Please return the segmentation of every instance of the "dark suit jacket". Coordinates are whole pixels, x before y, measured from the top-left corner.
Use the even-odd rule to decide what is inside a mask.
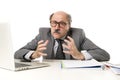
[[[87,50],[93,58],[97,60],[98,61],[108,61],[110,58],[109,54],[104,50],[100,48],[97,46],[87,38],[86,38],[83,30],[81,29],[75,28],[71,28],[69,32],[69,35],[73,38],[77,48],[79,51],[83,50]],[[47,50],[45,50],[45,53],[47,53],[47,57],[45,58],[50,59],[54,58],[52,56],[54,43],[54,39],[51,34],[50,29],[51,28],[40,28],[39,33],[35,38],[36,39],[34,39],[26,45],[17,51],[15,53],[15,58],[20,59],[24,59],[24,55],[28,53],[28,52],[32,50],[32,51],[36,50],[38,41],[43,40],[49,40],[49,42],[47,46]],[[65,53],[66,59],[71,59],[70,55],[66,54]]]

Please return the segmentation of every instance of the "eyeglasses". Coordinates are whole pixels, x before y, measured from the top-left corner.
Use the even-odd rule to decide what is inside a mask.
[[[63,22],[51,21],[50,22],[51,26],[53,27],[57,26],[58,23],[58,26],[63,27],[64,27],[69,23]]]

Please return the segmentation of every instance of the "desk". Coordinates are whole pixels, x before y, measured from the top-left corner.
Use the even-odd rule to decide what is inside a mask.
[[[67,69],[63,69],[62,70],[61,65],[59,60],[47,60],[46,62],[50,64],[50,66],[48,67],[34,69],[21,71],[16,72],[3,69],[0,68],[0,78],[6,80],[120,80],[120,75],[116,75],[109,70],[103,70],[100,68],[83,68]]]

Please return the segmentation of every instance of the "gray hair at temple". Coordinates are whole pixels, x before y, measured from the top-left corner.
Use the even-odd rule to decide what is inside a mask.
[[[71,15],[67,13],[66,14],[69,25],[71,25],[72,19]],[[51,20],[51,19],[54,14],[55,13],[52,13],[49,18],[50,22]]]

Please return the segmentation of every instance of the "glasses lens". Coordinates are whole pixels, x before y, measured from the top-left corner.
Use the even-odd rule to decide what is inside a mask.
[[[57,25],[58,24],[54,21],[51,21],[50,23],[52,27],[53,25],[53,27]]]
[[[67,23],[63,22],[58,23],[61,25],[59,26],[66,26],[66,24]]]
[[[62,22],[52,21],[50,22],[51,26],[55,27],[57,24],[61,27],[63,27],[67,25],[67,23],[66,22]]]

